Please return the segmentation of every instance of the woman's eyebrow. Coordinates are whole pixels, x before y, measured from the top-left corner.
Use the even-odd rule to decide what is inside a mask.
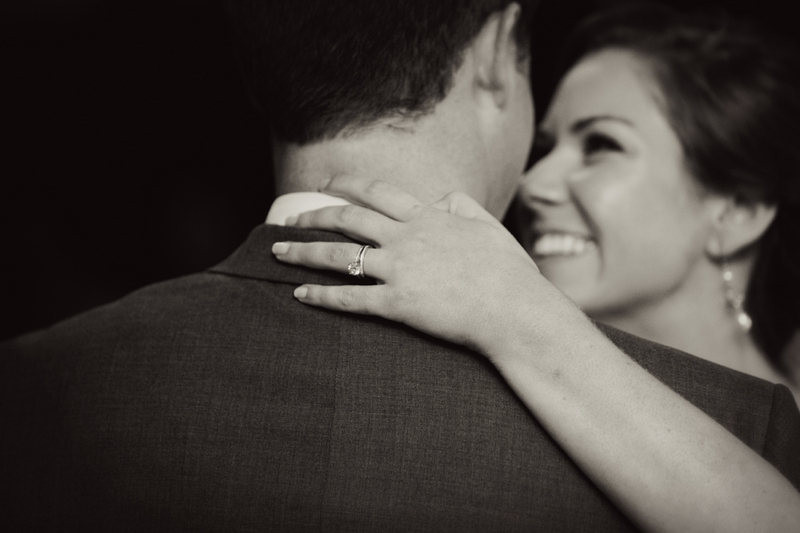
[[[581,119],[575,122],[570,129],[572,133],[578,134],[596,122],[609,120],[623,123],[632,128],[636,127],[632,122],[624,118],[612,115],[601,115],[597,116],[594,116]]]

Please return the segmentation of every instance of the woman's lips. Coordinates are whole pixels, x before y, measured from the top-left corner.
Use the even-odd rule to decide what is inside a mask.
[[[561,232],[545,232],[537,234],[533,242],[531,254],[538,257],[563,256],[573,256],[582,254],[596,249],[596,242],[591,238],[583,235]]]

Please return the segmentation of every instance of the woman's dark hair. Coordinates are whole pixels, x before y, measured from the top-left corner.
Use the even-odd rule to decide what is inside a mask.
[[[710,191],[730,196],[745,204],[763,203],[777,206],[777,217],[757,243],[758,253],[746,296],[745,308],[753,320],[752,333],[754,340],[777,369],[788,375],[791,371],[782,357],[785,347],[800,326],[800,64],[794,44],[722,14],[682,14],[664,6],[638,5],[601,13],[585,21],[573,35],[562,58],[560,71],[562,75],[578,61],[589,54],[610,48],[630,51],[645,60],[661,90],[662,106],[683,147],[687,165],[696,179]]]

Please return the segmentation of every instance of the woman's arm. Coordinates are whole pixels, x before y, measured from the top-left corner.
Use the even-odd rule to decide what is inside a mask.
[[[648,531],[796,531],[800,522],[800,495],[776,469],[704,413],[657,380],[608,341],[573,303],[542,277],[531,259],[501,224],[465,195],[452,194],[433,208],[387,184],[348,178],[332,180],[325,192],[344,196],[377,212],[357,206],[328,208],[300,215],[294,225],[339,231],[376,247],[365,254],[365,273],[384,282],[376,286],[300,287],[294,292],[302,302],[339,310],[383,316],[453,342],[469,346],[488,357],[535,416],[579,466],[637,525]],[[273,250],[281,261],[346,272],[359,247],[348,243],[278,243]]]

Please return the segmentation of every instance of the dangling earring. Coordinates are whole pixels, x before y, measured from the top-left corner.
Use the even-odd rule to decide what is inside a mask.
[[[725,259],[722,263],[722,275],[725,301],[729,309],[731,309],[735,315],[736,320],[740,328],[746,333],[751,329],[752,323],[752,319],[744,309],[744,305],[745,295],[733,287],[732,283],[734,276],[729,264]]]

